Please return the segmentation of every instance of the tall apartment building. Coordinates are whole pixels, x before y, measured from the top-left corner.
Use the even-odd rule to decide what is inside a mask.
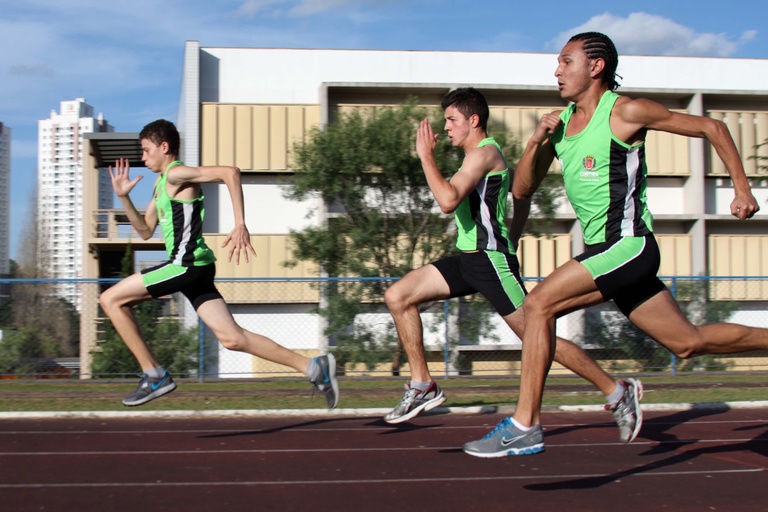
[[[38,258],[41,268],[47,270],[47,276],[54,278],[81,278],[83,255],[81,249],[83,234],[82,215],[83,134],[95,132],[113,132],[114,128],[99,114],[95,117],[93,108],[82,97],[71,101],[62,101],[60,114],[53,110],[49,119],[39,120],[38,145]],[[111,208],[113,202],[108,171],[101,168],[98,172],[98,209]],[[67,283],[58,288],[59,295],[78,306],[76,285]]]
[[[9,262],[10,255],[9,253],[10,237],[9,233],[10,225],[10,164],[11,142],[11,129],[0,121],[0,277],[10,273]]]

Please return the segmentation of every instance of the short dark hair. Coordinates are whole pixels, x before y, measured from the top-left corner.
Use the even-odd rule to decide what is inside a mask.
[[[169,147],[169,153],[175,157],[179,157],[180,147],[180,136],[178,130],[172,122],[163,119],[159,119],[148,124],[140,131],[139,140],[146,139],[157,145],[167,142]]]
[[[485,97],[477,90],[471,87],[455,89],[451,91],[442,99],[441,106],[444,110],[451,106],[453,106],[467,118],[473,115],[478,115],[480,122],[480,126],[483,130],[487,130],[487,125],[489,117],[489,108]]]
[[[595,59],[600,58],[604,60],[606,66],[602,76],[602,81],[608,86],[610,90],[616,90],[620,85],[616,79],[616,72],[618,64],[618,53],[614,44],[610,38],[604,34],[597,32],[585,32],[572,36],[568,42],[583,41],[583,49],[589,59]]]

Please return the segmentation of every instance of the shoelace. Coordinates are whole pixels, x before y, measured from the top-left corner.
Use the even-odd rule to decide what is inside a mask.
[[[405,404],[409,405],[415,402],[416,396],[418,394],[419,390],[413,388],[409,388],[404,395],[404,396],[401,402]]]
[[[617,422],[621,426],[627,426],[630,422],[630,418],[631,414],[630,409],[628,402],[624,396],[617,404],[613,412]]]
[[[483,437],[483,441],[492,437],[499,431],[504,428],[508,426],[511,422],[509,419],[510,418],[506,418],[500,422],[494,429]]]

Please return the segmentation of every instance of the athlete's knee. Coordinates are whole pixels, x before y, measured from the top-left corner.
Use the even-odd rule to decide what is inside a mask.
[[[385,291],[384,299],[387,306],[391,312],[395,312],[406,309],[408,306],[409,302],[408,298],[409,296],[404,288],[396,283]]]
[[[219,335],[218,338],[223,347],[228,350],[242,352],[244,351],[247,345],[244,333],[239,331],[229,334]]]
[[[676,357],[680,359],[688,359],[704,353],[703,344],[703,340],[697,337],[689,337],[691,338],[666,340],[661,343]]]
[[[99,304],[102,310],[109,315],[113,308],[118,307],[118,305],[115,299],[109,289],[101,293],[99,297]]]
[[[537,289],[535,287],[532,292],[526,296],[526,297],[522,305],[526,323],[533,318],[550,317],[554,317],[557,313],[551,300],[551,299],[541,292],[537,293]]]

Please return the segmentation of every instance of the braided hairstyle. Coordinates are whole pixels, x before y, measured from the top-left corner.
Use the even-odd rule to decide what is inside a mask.
[[[616,77],[623,78],[616,74],[618,64],[618,53],[612,40],[604,34],[597,32],[585,32],[572,36],[568,42],[583,41],[583,49],[589,59],[603,59],[605,63],[605,69],[601,80],[608,86],[610,90],[615,90],[621,85],[617,82]]]

